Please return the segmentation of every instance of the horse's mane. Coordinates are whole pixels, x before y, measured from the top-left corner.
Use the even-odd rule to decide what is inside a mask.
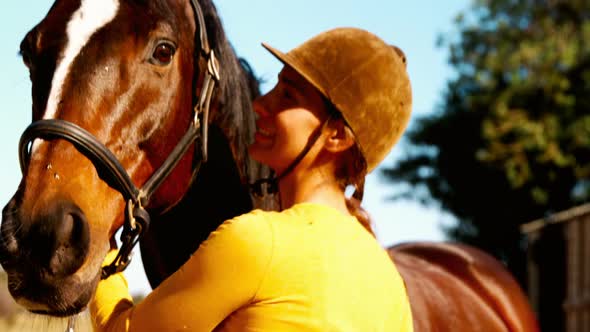
[[[221,20],[214,5],[211,0],[199,0],[203,10],[208,37],[219,61],[221,72],[217,101],[219,107],[217,112],[213,115],[212,122],[223,131],[228,140],[244,181],[250,182],[263,175],[268,171],[248,158],[247,151],[247,146],[252,138],[256,129],[255,124],[255,117],[252,107],[252,100],[260,94],[258,79],[247,61],[237,56],[235,51],[225,35]]]

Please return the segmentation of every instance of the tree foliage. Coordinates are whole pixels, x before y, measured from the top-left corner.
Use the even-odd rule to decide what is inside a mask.
[[[403,182],[410,185],[401,197],[418,199],[427,204],[435,203],[458,218],[458,224],[446,230],[450,238],[478,246],[502,259],[520,280],[524,280],[524,242],[518,225],[590,200],[590,2],[586,0],[555,1],[545,0],[489,0],[475,2],[470,9],[457,18],[454,33],[443,37],[441,44],[450,49],[450,63],[456,74],[449,82],[435,115],[416,119],[406,136],[410,145],[400,162],[383,172],[391,182]]]

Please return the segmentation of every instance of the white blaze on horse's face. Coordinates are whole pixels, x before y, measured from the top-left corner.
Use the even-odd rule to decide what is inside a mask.
[[[119,9],[119,0],[82,0],[80,8],[74,12],[67,25],[67,44],[58,58],[58,63],[53,78],[47,106],[43,118],[50,119],[56,116],[58,106],[61,99],[63,85],[69,73],[72,64],[83,48],[95,33],[114,19]]]
[[[42,119],[50,119],[55,118],[62,95],[62,89],[74,61],[84,47],[95,33],[110,22],[115,18],[119,8],[119,0],[82,0],[79,8],[72,15],[67,25],[67,42],[65,47],[57,58],[56,68],[52,80],[51,89],[44,114]],[[34,152],[37,148],[40,140],[35,140],[30,152]]]

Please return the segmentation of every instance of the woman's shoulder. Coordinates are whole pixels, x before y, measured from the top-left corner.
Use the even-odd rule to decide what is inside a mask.
[[[274,236],[273,231],[268,221],[268,213],[264,211],[251,211],[251,212],[229,219],[224,222],[215,230],[208,237],[200,246],[198,252],[205,254],[210,251],[215,256],[219,256],[221,252],[232,252],[231,256],[246,258],[252,256],[261,256],[270,255],[274,241]]]
[[[215,232],[228,232],[243,234],[259,233],[268,236],[276,236],[276,233],[282,233],[281,229],[288,231],[301,226],[325,220],[336,222],[341,221],[341,219],[350,219],[354,217],[345,215],[331,207],[313,203],[300,203],[282,211],[268,211],[257,209],[225,221]]]
[[[227,220],[221,226],[232,227],[268,227],[263,224],[265,224],[281,215],[281,212],[271,211],[267,211],[259,209],[256,209],[251,211]]]
[[[219,236],[244,238],[252,241],[256,239],[260,239],[265,240],[272,236],[270,221],[280,213],[270,211],[254,210],[227,220],[220,225],[211,235],[211,237]]]

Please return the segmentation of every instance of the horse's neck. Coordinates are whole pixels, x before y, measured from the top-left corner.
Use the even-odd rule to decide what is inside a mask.
[[[242,182],[244,177],[234,161],[234,155],[223,133],[219,128],[212,126],[209,135],[209,148],[208,161],[202,165],[198,175],[185,196],[176,206],[164,214],[157,216],[152,216],[152,222],[148,231],[141,240],[141,252],[145,270],[151,285],[155,287],[164,279],[179,268],[208,236],[214,230],[224,221],[249,211],[254,207],[250,195],[248,186]],[[258,172],[255,167],[249,171],[250,176]]]

